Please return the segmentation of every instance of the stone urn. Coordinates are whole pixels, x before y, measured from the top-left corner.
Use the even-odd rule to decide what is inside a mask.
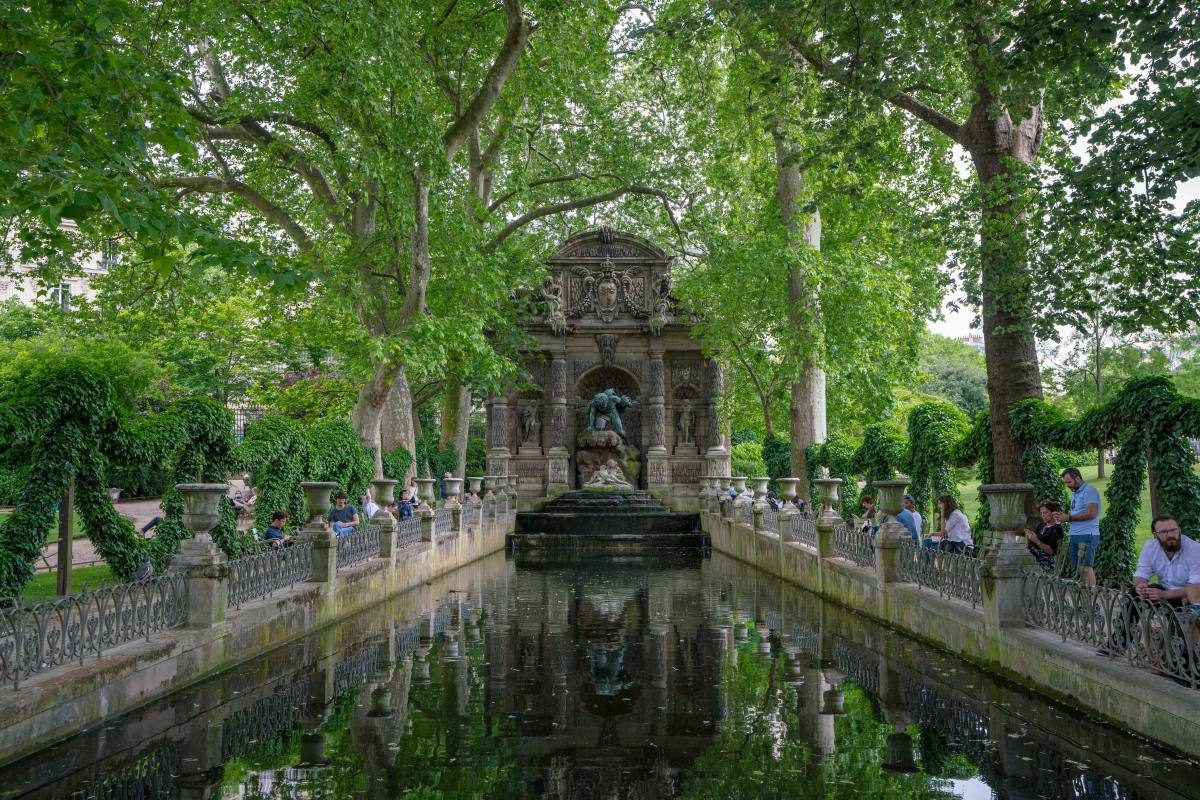
[[[812,482],[818,490],[819,501],[821,505],[820,516],[828,518],[837,516],[834,506],[838,503],[840,487],[843,479],[837,478],[816,478]]]
[[[386,509],[387,505],[394,501],[395,487],[398,485],[399,481],[391,479],[379,478],[371,482],[374,500],[382,509]]]
[[[988,502],[990,533],[989,549],[1001,548],[1018,556],[1026,551],[1025,540],[1016,538],[1027,525],[1026,508],[1034,490],[1033,484],[1024,483],[1012,484],[988,484],[978,487]]]
[[[753,491],[756,503],[763,503],[769,491],[770,481],[770,477],[755,477],[751,479],[753,486]]]
[[[468,482],[468,489],[470,494],[478,497],[481,491],[484,478],[480,476],[470,476],[466,479]]]
[[[498,476],[491,475],[482,477],[483,485],[483,490],[486,495],[494,495],[498,487],[497,481],[499,480]]]
[[[464,482],[462,478],[450,478],[444,480],[447,498],[447,502],[454,504],[459,504]]]
[[[337,484],[333,482],[302,482],[301,487],[305,494],[306,506],[306,511],[308,515],[307,526],[325,527],[325,517],[331,505],[331,493],[337,489]]]
[[[892,520],[903,508],[902,500],[905,488],[909,485],[907,479],[876,481],[873,485],[877,491],[879,508]]]
[[[220,517],[220,499],[228,493],[229,484],[189,483],[191,484],[177,484],[176,488],[182,496],[184,501],[183,524],[192,533],[195,540],[203,543],[212,541],[210,531],[218,524]]]
[[[789,477],[777,479],[780,487],[780,496],[785,502],[794,506],[798,495],[798,486],[800,482],[800,478]]]
[[[747,488],[747,477],[743,476],[739,476],[735,477],[731,477],[732,484],[739,495]]]
[[[435,488],[438,480],[434,478],[417,478],[418,488],[418,493],[423,503],[433,507],[435,501]]]
[[[825,716],[844,715],[844,694],[839,688],[834,687],[827,690],[823,693],[823,704],[819,714]]]

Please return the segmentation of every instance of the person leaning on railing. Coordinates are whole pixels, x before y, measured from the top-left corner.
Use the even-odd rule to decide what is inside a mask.
[[[288,513],[284,511],[273,512],[270,524],[264,531],[264,541],[272,547],[290,547],[294,542],[294,537],[290,535],[285,534],[284,530],[288,519]]]

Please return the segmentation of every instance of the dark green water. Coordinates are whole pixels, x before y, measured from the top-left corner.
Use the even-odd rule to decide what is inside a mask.
[[[494,557],[15,764],[0,767],[0,797],[201,798],[752,798],[1153,798],[1200,797],[1200,767],[1006,683],[719,555],[523,566]]]

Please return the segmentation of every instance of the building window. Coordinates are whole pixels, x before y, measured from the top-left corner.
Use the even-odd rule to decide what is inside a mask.
[[[61,306],[63,311],[69,311],[71,302],[71,286],[67,283],[62,283],[50,289],[50,301]]]
[[[120,254],[117,248],[117,243],[115,239],[110,238],[103,240],[101,247],[100,268],[107,270],[119,264],[120,262]]]

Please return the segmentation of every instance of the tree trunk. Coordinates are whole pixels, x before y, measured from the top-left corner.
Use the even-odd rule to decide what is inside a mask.
[[[458,457],[456,475],[461,477],[465,475],[470,424],[471,400],[471,391],[469,385],[464,385],[460,394],[460,404],[458,416],[458,427],[455,439],[456,452]]]
[[[380,437],[383,450],[388,451],[401,447],[411,454],[415,454],[415,440],[414,417],[410,392],[405,370],[401,367],[386,400],[380,427]],[[396,477],[405,481],[415,473],[411,467],[406,475]]]
[[[980,256],[982,313],[993,450],[995,483],[1015,483],[1025,481],[1020,448],[1011,435],[1009,409],[1018,401],[1043,396],[1034,335],[1030,327],[1032,304],[1027,258],[1027,231],[1020,184],[1026,177],[1017,174],[1013,164],[1032,166],[1042,139],[1042,120],[1040,107],[1033,109],[1029,117],[1014,125],[1006,111],[993,118],[986,102],[978,101],[968,122],[970,149],[982,195]]]
[[[381,425],[388,397],[403,367],[396,365],[379,365],[375,370],[371,377],[361,388],[353,410],[351,420],[363,446],[372,449],[374,453],[377,476],[382,477]]]
[[[1096,397],[1096,406],[1102,405],[1103,399],[1102,356],[1101,348],[1102,340],[1100,332],[1098,312],[1093,331],[1094,362]],[[1105,449],[1102,445],[1098,451],[1098,468],[1097,477],[1102,478],[1106,477]]]
[[[471,391],[469,385],[465,384],[459,376],[451,372],[447,379],[441,407],[441,420],[439,436],[439,446],[442,450],[454,446],[456,452],[458,468],[457,475],[461,476],[465,467]]]
[[[761,402],[764,418],[765,437],[769,439],[774,436],[774,426],[771,408],[771,399],[768,395],[760,394],[760,404]]]
[[[812,347],[802,354],[800,373],[791,385],[790,422],[791,475],[802,478],[798,491],[803,499],[811,500],[808,483],[806,449],[813,443],[823,441],[826,435],[825,375],[818,362],[820,342],[814,342]],[[792,233],[801,233],[804,247],[819,252],[821,245],[821,218],[816,208],[801,226],[797,203],[803,189],[803,178],[797,167],[798,153],[790,148],[777,122],[773,131],[777,172],[777,193],[782,223]],[[789,319],[795,341],[812,340],[812,331],[819,331],[820,313],[818,287],[811,286],[801,262],[789,272],[788,279]]]

